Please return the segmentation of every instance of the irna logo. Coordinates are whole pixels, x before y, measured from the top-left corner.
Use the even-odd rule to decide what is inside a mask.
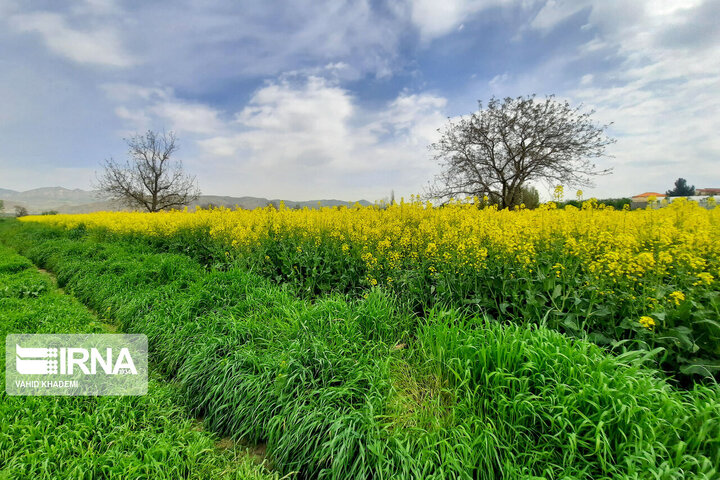
[[[138,374],[128,347],[121,348],[118,355],[113,357],[113,348],[106,348],[104,355],[96,348],[54,348],[22,347],[16,344],[16,369],[19,374],[28,375],[46,375],[50,374],[73,375],[76,369],[87,375],[95,375],[99,368],[106,374],[110,375],[125,374]]]
[[[9,395],[144,395],[147,391],[147,337],[142,335],[103,334],[99,335],[7,335],[6,340],[6,390]]]

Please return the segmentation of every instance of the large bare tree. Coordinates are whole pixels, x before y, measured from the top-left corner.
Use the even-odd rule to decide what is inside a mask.
[[[442,166],[442,171],[430,185],[429,196],[442,199],[466,196],[487,196],[502,208],[511,207],[521,202],[523,188],[529,187],[528,182],[541,181],[568,186],[590,186],[592,176],[611,173],[611,169],[598,169],[592,160],[604,155],[605,148],[614,141],[605,135],[608,125],[596,125],[590,118],[594,112],[584,113],[565,102],[558,101],[551,95],[540,101],[533,96],[499,99],[493,97],[484,109],[480,101],[478,111],[456,121],[450,120],[444,128],[439,130],[441,137],[438,142],[429,146]]]
[[[111,158],[104,162],[105,171],[98,179],[97,189],[104,195],[130,207],[144,209],[150,212],[182,207],[199,197],[200,193],[195,177],[184,173],[181,162],[171,157],[177,149],[175,133],[164,134],[148,130],[145,134],[139,134],[127,139],[129,159],[124,163],[119,163]]]

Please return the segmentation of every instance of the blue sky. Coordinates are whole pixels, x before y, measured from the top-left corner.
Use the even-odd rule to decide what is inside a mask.
[[[468,114],[492,96],[553,95],[596,111],[594,118],[601,123],[613,122],[610,132],[617,140],[600,165],[614,167],[614,175],[599,178],[585,196],[626,196],[645,191],[665,191],[680,175],[698,187],[720,187],[720,31],[713,22],[720,17],[720,2],[705,0],[469,0],[307,1],[269,2],[77,0],[73,2],[0,0],[0,188],[25,189],[47,186],[89,188],[103,158],[125,158],[124,137],[150,128],[176,131],[180,147],[177,155],[207,194],[245,195],[302,200],[329,198],[378,200],[395,191],[397,196],[419,193],[438,170],[427,148],[448,118]]]

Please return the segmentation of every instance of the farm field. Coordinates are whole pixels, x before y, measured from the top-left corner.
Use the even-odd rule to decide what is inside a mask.
[[[270,479],[279,477],[271,475],[240,447],[217,448],[218,437],[204,430],[179,402],[177,388],[156,377],[150,380],[148,395],[139,397],[64,397],[8,396],[2,388],[0,410],[3,420],[0,426],[0,478],[14,479],[99,478],[185,478]],[[5,247],[0,247],[0,330],[3,336],[10,333],[108,333],[110,328],[76,300],[58,291],[50,277],[37,271],[30,261]],[[3,351],[0,361],[3,386],[5,382],[5,355]]]
[[[498,211],[494,208],[478,209],[474,203],[460,203],[435,209],[416,201],[380,208],[301,210],[200,210],[191,214],[179,211],[154,214],[120,213],[26,217],[26,222],[114,238],[139,240],[163,251],[188,254],[210,269],[247,268],[279,284],[287,284],[306,299],[337,293],[360,297],[376,287],[392,294],[420,317],[436,306],[459,309],[468,314],[483,314],[507,323],[544,325],[574,337],[584,338],[617,351],[663,348],[656,358],[664,370],[687,384],[702,377],[715,376],[720,372],[720,229],[720,209],[705,210],[693,202],[678,202],[659,210],[617,211],[587,201],[581,210],[573,207],[558,210],[552,202],[536,210]]]
[[[499,211],[464,202],[438,208],[414,202],[378,208],[231,211],[224,209],[149,214],[109,213],[28,217],[0,223],[0,240],[56,275],[59,284],[84,304],[112,320],[122,332],[148,335],[151,363],[161,380],[177,386],[177,400],[216,435],[266,445],[276,473],[306,478],[717,478],[720,461],[720,300],[717,287],[720,276],[720,209],[707,210],[680,201],[660,210],[616,211],[588,202],[581,209],[544,206],[537,210]]]

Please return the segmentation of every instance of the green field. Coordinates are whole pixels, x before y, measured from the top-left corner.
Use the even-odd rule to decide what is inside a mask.
[[[720,388],[699,384],[683,390],[672,385],[652,364],[652,353],[638,351],[613,356],[596,345],[540,326],[506,324],[437,305],[421,317],[389,291],[371,288],[360,298],[330,293],[308,298],[299,295],[290,283],[277,283],[242,266],[210,264],[195,252],[177,253],[141,239],[7,222],[0,224],[0,240],[54,274],[65,291],[124,332],[148,335],[151,367],[156,374],[147,397],[114,399],[4,398],[1,468],[28,478],[62,472],[82,478],[81,472],[95,472],[87,477],[212,478],[229,469],[239,478],[265,475],[240,448],[233,453],[213,448],[218,438],[229,437],[242,444],[267,444],[267,457],[277,475],[291,474],[298,478],[583,478],[587,479],[618,478],[718,478],[720,461]],[[3,327],[5,331],[102,331],[106,327],[73,299],[54,290],[52,283],[24,259],[3,249]],[[70,437],[56,420],[62,412],[83,427]],[[192,418],[202,418],[201,432]]]
[[[242,446],[236,446],[205,430],[183,405],[176,385],[164,381],[157,375],[152,375],[147,396],[138,397],[65,397],[7,396],[3,387],[0,399],[0,479],[41,479],[148,478],[165,479],[188,478],[276,479]],[[0,245],[0,331],[3,337],[10,333],[109,333],[113,329],[76,300],[58,291],[49,275],[39,272],[28,259]],[[4,349],[0,359],[3,386],[5,371]]]

